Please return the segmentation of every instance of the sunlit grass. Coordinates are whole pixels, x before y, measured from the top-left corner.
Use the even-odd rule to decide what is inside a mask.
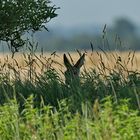
[[[65,100],[59,101],[59,105],[58,110],[52,106],[46,106],[42,105],[40,109],[34,107],[33,101],[33,97],[31,95],[26,101],[24,110],[19,115],[18,109],[18,105],[16,100],[12,100],[0,107],[0,139],[5,140],[25,139],[26,140],[64,140],[87,139],[92,140],[96,139],[101,140],[126,140],[131,139],[140,140],[140,116],[138,115],[138,111],[129,108],[129,104],[127,100],[122,100],[119,106],[112,102],[110,97],[104,99],[100,105],[97,100],[94,105],[85,103],[82,104],[82,112],[80,113],[77,111],[74,115],[69,109],[69,103]]]
[[[139,114],[140,106],[140,96],[139,92],[140,88],[139,58],[140,60],[139,52],[87,52],[84,66],[82,68],[80,77],[81,83],[76,83],[66,86],[63,73],[65,70],[63,63],[63,53],[55,53],[51,54],[47,53],[42,54],[37,53],[17,54],[12,58],[9,54],[5,55],[1,55],[0,70],[0,127],[0,139],[5,140],[25,139],[34,140],[64,140],[73,140],[77,139],[100,140],[140,140],[140,118]],[[79,53],[70,53],[71,57],[75,63],[79,57]]]
[[[9,53],[5,54],[0,54],[0,61],[1,67],[5,64],[6,64],[14,68],[15,70],[20,71],[22,70],[23,72],[29,70],[29,65],[31,65],[34,71],[40,73],[46,69],[51,66],[55,69],[60,73],[65,71],[65,69],[63,61],[63,54],[68,52],[58,52],[54,53],[46,53],[40,54],[42,53],[37,53],[30,55],[30,53],[16,53],[12,59],[12,54]],[[106,70],[113,69],[117,67],[118,67],[118,63],[122,65],[123,66],[122,68],[123,70],[136,71],[140,71],[140,52],[132,52],[134,51],[126,52],[118,52],[120,51],[106,52],[100,51],[95,52],[88,51],[82,53],[86,53],[85,61],[84,66],[82,69],[82,71],[85,67],[88,71],[88,69],[94,69],[98,70],[105,66],[106,68]],[[76,52],[71,52],[68,54],[70,54],[73,60],[73,62],[76,62],[79,58],[80,57],[78,53]],[[4,68],[1,68],[1,72],[3,69]]]

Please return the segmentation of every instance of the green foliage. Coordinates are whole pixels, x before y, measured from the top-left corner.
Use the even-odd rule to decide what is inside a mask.
[[[71,113],[69,109],[69,104],[67,100],[63,100],[59,101],[59,105],[58,109],[52,106],[46,106],[42,104],[40,109],[38,108],[34,108],[33,100],[33,96],[30,96],[25,102],[25,107],[20,115],[18,112],[18,105],[15,99],[10,101],[2,106],[0,106],[0,139],[5,140],[26,139],[30,140],[35,139],[42,140],[40,139],[54,140],[52,139],[65,140],[87,139],[92,140],[96,139],[103,140],[140,140],[140,116],[138,115],[138,111],[129,108],[129,102],[126,100],[122,100],[118,106],[116,103],[113,103],[110,97],[105,98],[100,105],[97,100],[92,108],[92,104],[88,105],[87,103],[82,103],[82,114],[77,111],[75,114]]]
[[[23,46],[25,42],[21,37],[23,35],[29,31],[33,31],[34,32],[39,30],[42,28],[48,29],[45,26],[45,24],[51,20],[53,18],[57,16],[57,15],[55,12],[57,8],[55,6],[51,6],[50,1],[48,0],[5,0],[1,0],[0,3],[0,40],[5,41],[10,43],[11,50],[14,51],[18,51],[19,48]]]

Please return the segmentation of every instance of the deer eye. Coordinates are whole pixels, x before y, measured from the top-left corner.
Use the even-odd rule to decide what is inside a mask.
[[[74,75],[77,75],[77,71],[75,69],[73,72]]]
[[[74,75],[76,75],[78,73],[74,71]]]

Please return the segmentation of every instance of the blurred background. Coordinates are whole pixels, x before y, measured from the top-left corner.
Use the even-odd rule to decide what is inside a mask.
[[[58,16],[49,22],[48,25],[49,32],[45,31],[42,31],[35,34],[34,38],[45,51],[75,51],[76,49],[83,50],[91,50],[91,42],[94,50],[101,50],[99,49],[110,50],[140,50],[140,19],[139,15],[140,11],[140,1],[138,0],[131,1],[125,0],[69,0],[71,1],[65,0],[52,0],[52,4],[56,5],[56,6],[61,8],[57,10]],[[1,47],[1,51],[6,51],[6,47]]]

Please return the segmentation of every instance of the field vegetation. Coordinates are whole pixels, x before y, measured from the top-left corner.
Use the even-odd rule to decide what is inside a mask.
[[[86,58],[85,63],[81,71],[80,78],[81,83],[72,83],[66,86],[64,74],[65,68],[63,64],[63,53],[37,53],[30,51],[32,52],[15,54],[13,58],[10,54],[1,55],[0,70],[0,127],[0,139],[5,140],[58,140],[83,140],[81,139],[90,140],[140,140],[140,96],[139,89],[140,91],[139,54],[140,53],[131,51],[129,52],[103,52],[105,51],[97,52],[86,52]],[[82,53],[78,51],[77,53],[70,53],[73,62],[76,62],[79,57]]]

